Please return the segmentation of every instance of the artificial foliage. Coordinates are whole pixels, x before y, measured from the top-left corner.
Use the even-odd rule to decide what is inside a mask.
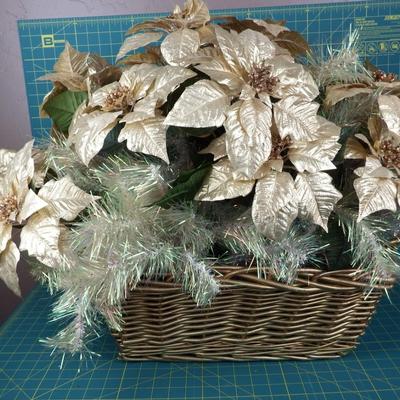
[[[351,32],[340,48],[316,53],[298,33],[289,30],[282,21],[237,19],[229,16],[212,19],[203,0],[187,0],[181,9],[178,5],[169,16],[133,25],[112,66],[95,54],[79,52],[67,43],[52,72],[40,78],[55,84],[42,103],[41,115],[54,121],[49,137],[34,148],[32,140],[17,152],[0,150],[0,276],[10,289],[20,295],[16,267],[22,251],[31,263],[31,273],[57,295],[51,317],[63,326],[55,337],[43,339],[46,344],[64,353],[91,354],[89,343],[104,322],[115,332],[121,329],[121,303],[137,285],[148,280],[174,279],[199,306],[209,306],[220,290],[214,265],[255,267],[259,275],[292,284],[299,269],[310,265],[323,269],[355,268],[368,272],[371,287],[382,278],[400,271],[396,240],[399,233],[397,210],[400,199],[400,82],[394,74],[380,70],[357,55],[358,32]],[[19,248],[12,239],[12,228],[21,229]]]

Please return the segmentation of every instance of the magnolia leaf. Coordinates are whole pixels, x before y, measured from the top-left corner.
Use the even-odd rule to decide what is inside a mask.
[[[20,223],[28,218],[35,213],[44,208],[48,205],[44,200],[37,195],[30,189],[29,189],[20,208],[18,215],[17,221]]]
[[[196,66],[196,68],[207,75],[213,80],[222,85],[232,94],[237,94],[241,91],[244,84],[243,79],[234,72],[225,61],[224,59],[220,58],[216,58],[208,62]]]
[[[37,260],[50,267],[56,267],[61,262],[61,258],[59,250],[59,239],[61,230],[59,222],[59,218],[53,215],[48,211],[44,209],[32,216],[28,221],[21,231],[21,236],[20,251],[27,251],[29,255],[37,258]]]
[[[116,58],[116,62],[122,58],[127,54],[132,51],[136,50],[149,44],[160,40],[163,34],[158,32],[145,32],[147,33],[142,33],[131,36],[125,39],[120,49]]]
[[[196,76],[196,73],[189,69],[177,66],[171,66],[167,65],[159,69],[155,79],[154,83],[151,87],[150,91],[153,96],[157,98],[159,102],[158,106],[160,106],[166,102],[169,94],[178,88],[178,86],[187,80]]]
[[[371,138],[373,142],[376,142],[380,140],[382,133],[383,132],[385,123],[383,121],[379,116],[371,116],[368,120],[368,127]]]
[[[0,177],[6,173],[7,169],[8,166],[15,156],[15,151],[3,149],[0,149]]]
[[[336,168],[332,161],[342,146],[337,142],[335,136],[330,139],[322,139],[309,142],[296,142],[292,145],[291,145],[288,153],[288,157],[295,166],[298,171],[301,172],[307,171],[311,173],[321,171],[334,169]]]
[[[170,32],[173,27],[173,24],[169,21],[165,19],[156,19],[148,21],[146,21],[136,24],[130,28],[127,32],[127,34],[134,34],[141,31],[147,31],[160,30],[166,32]]]
[[[159,47],[151,47],[146,49],[145,53],[141,53],[133,54],[128,56],[123,59],[122,63],[126,65],[134,65],[146,63],[149,64],[162,64],[162,56]],[[118,62],[121,63],[121,61]]]
[[[294,220],[297,216],[298,210],[295,187],[293,179],[289,173],[285,172],[278,172],[270,169],[265,176],[257,182],[252,208],[252,215],[253,221],[258,231],[259,231],[271,239],[278,239],[287,231]]]
[[[64,133],[68,132],[68,129],[71,123],[74,114],[77,109],[81,104],[87,100],[88,96],[86,92],[78,92],[66,91],[48,100],[48,102],[44,105],[44,109],[53,121],[57,128]]]
[[[205,148],[200,151],[199,150],[199,154],[205,154],[212,153],[214,157],[214,161],[216,161],[226,156],[227,156],[226,145],[226,134],[222,134],[222,135],[215,139]]]
[[[378,99],[380,113],[388,128],[393,134],[400,135],[400,100],[397,96],[391,95],[381,95]]]
[[[178,178],[171,184],[171,187],[165,195],[158,201],[153,205],[156,205],[165,208],[169,208],[170,206],[179,202],[185,202],[193,200],[196,194],[203,183],[205,178],[211,170],[211,165],[207,164],[203,164],[196,168],[182,172]]]
[[[305,55],[310,52],[311,54],[311,50],[307,41],[303,37],[300,33],[293,31],[281,31],[278,35],[274,40],[274,42],[284,49],[288,50],[293,57],[300,55]]]
[[[105,139],[108,134],[118,123],[118,118],[122,111],[114,112],[107,112],[95,111],[91,113],[83,115],[79,118],[74,126],[74,130],[70,132],[75,146],[75,151],[83,163],[87,166],[92,159],[103,147]]]
[[[39,108],[39,114],[41,118],[50,118],[50,117],[46,112],[44,108],[48,101],[65,91],[68,89],[60,83],[58,82],[53,82],[53,87],[50,92],[49,92],[45,95]]]
[[[6,221],[1,221],[0,224],[0,254],[4,250],[11,239],[12,237],[12,224],[11,224]]]
[[[347,140],[344,154],[344,158],[347,159],[364,159],[366,158],[368,153],[366,149],[362,145],[359,141],[351,137]]]
[[[213,165],[211,172],[205,180],[203,185],[197,194],[194,200],[205,201],[215,201],[234,198],[247,195],[252,191],[255,181],[235,180],[233,176],[233,169],[228,158],[223,158]]]
[[[187,127],[200,128],[215,126],[221,126],[225,119],[225,115],[230,103],[229,98],[221,87],[217,83],[207,80],[201,80],[186,88],[183,93],[167,116],[164,123],[167,125],[171,125]]]
[[[19,284],[19,280],[17,272],[17,265],[20,259],[20,253],[15,243],[9,240],[4,250],[0,254],[0,278],[13,293],[20,297],[21,297],[21,293]]]
[[[321,172],[315,173],[299,173],[296,178],[295,184],[297,195],[299,202],[299,208],[300,216],[307,219],[320,226],[326,231],[330,214],[333,210],[335,205],[342,197],[341,193],[332,185],[332,179],[327,173]]]
[[[151,118],[131,123],[126,123],[124,127],[121,131],[118,138],[118,143],[127,140],[127,148],[134,152],[138,152],[159,157],[167,163],[169,163],[166,142],[166,131],[167,127],[163,124],[164,118],[160,117]]]
[[[319,106],[317,103],[305,101],[304,99],[296,96],[289,96],[274,104],[274,110],[275,122],[282,139],[289,135],[293,139],[299,141],[306,141],[319,139],[318,132],[319,126],[316,114],[318,110]]]
[[[90,203],[99,198],[86,193],[75,185],[69,176],[66,176],[57,181],[53,180],[46,183],[41,189],[38,194],[40,197],[48,203],[48,211],[51,216],[63,219],[67,221],[71,221],[75,219],[81,211],[85,209]]]
[[[359,207],[358,222],[369,215],[375,212],[386,209],[394,212],[397,208],[396,202],[397,188],[392,179],[363,176],[354,180],[354,187],[359,200]]]
[[[228,156],[235,173],[241,174],[250,179],[254,179],[255,174],[259,169],[268,159],[271,152],[272,144],[270,128],[272,120],[272,111],[260,100],[256,98],[237,102],[230,108],[227,114],[227,118],[224,124],[226,132],[226,147]]]
[[[361,83],[353,83],[351,84],[343,84],[328,86],[326,89],[326,93],[324,103],[326,107],[332,107],[336,104],[345,99],[353,97],[360,94],[366,94],[368,95],[373,93],[373,89],[371,89],[368,85]]]
[[[250,29],[246,29],[238,35],[243,47],[244,58],[240,59],[241,65],[245,67],[248,72],[255,65],[260,65],[267,60],[271,59],[275,54],[276,47],[270,39],[264,34]]]
[[[269,62],[272,68],[271,74],[278,79],[275,89],[271,95],[277,98],[284,98],[290,96],[297,96],[305,100],[311,101],[319,95],[319,89],[312,76],[302,65],[288,61],[287,57],[283,56],[278,56]]]
[[[200,46],[200,38],[198,32],[194,30],[184,28],[173,32],[166,36],[160,47],[162,55],[169,65],[186,67],[191,63],[190,57],[196,54]]]

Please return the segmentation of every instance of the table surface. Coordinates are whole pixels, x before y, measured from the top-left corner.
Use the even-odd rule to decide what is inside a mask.
[[[0,330],[0,400],[90,399],[94,400],[111,399],[128,399],[147,400],[152,399],[177,400],[181,399],[300,400],[341,400],[366,399],[391,400],[400,399],[400,287],[393,289],[381,303],[375,316],[357,350],[340,359],[311,361],[222,362],[124,362],[117,359],[117,350],[113,338],[106,332],[92,345],[102,356],[83,364],[75,359],[66,359],[63,369],[59,368],[61,356],[51,356],[49,349],[39,343],[39,339],[53,335],[58,330],[54,323],[48,323],[48,315],[53,299],[44,288],[37,287]]]

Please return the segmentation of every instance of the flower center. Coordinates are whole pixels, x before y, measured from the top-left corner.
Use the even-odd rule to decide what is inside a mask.
[[[12,195],[10,195],[0,198],[0,222],[6,222],[14,218],[11,218],[15,212],[16,212],[18,207],[17,200],[16,196]]]
[[[400,169],[400,145],[395,145],[391,139],[385,139],[380,143],[379,150],[379,154],[383,165],[388,168],[396,168]]]
[[[283,139],[282,139],[278,136],[273,136],[271,153],[270,154],[270,159],[282,159],[282,153],[293,143],[291,137],[287,136]]]
[[[119,85],[117,88],[110,93],[108,95],[106,98],[104,107],[102,108],[106,111],[119,110],[126,108],[127,104],[127,97],[129,90],[129,88],[125,86]]]
[[[273,93],[276,86],[279,81],[279,78],[272,75],[272,66],[263,63],[258,66],[254,65],[249,75],[249,85],[255,89],[258,93],[262,92]]]
[[[386,82],[390,83],[394,82],[397,78],[397,75],[393,73],[385,73],[385,72],[381,70],[378,70],[373,72],[373,77],[375,82]]]

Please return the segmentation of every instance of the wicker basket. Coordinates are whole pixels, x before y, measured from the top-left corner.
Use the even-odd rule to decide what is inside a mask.
[[[244,360],[332,358],[344,355],[356,346],[359,338],[364,332],[380,298],[385,290],[393,286],[395,280],[389,279],[374,287],[372,291],[368,291],[368,276],[352,269],[329,272],[323,272],[313,269],[302,269],[294,284],[287,285],[271,280],[258,279],[254,270],[219,266],[221,291],[210,307],[198,308],[190,297],[182,293],[179,286],[171,282],[147,282],[132,292],[123,307],[124,323],[122,332],[115,334],[120,348],[120,359],[128,360]]]

